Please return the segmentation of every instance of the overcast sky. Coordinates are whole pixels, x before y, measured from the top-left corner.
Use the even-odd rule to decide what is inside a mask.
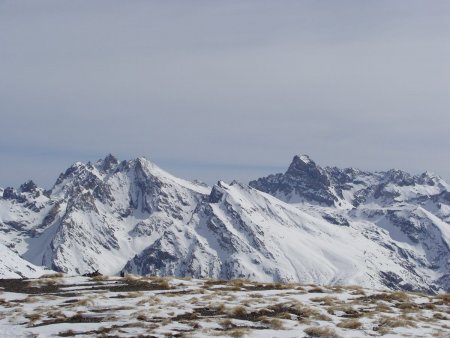
[[[450,1],[379,1],[260,1],[198,1],[0,0],[0,186],[16,186],[30,177],[43,187],[51,187],[60,172],[76,161],[95,160],[111,152],[121,159],[145,156],[170,172],[185,178],[197,178],[210,183],[218,179],[242,181],[285,170],[294,154],[307,153],[319,164],[377,170],[395,167],[416,173],[430,170],[450,180]]]

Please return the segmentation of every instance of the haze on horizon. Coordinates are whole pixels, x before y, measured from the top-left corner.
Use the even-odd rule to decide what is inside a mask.
[[[356,1],[172,1],[60,0],[24,1],[0,0],[0,187],[17,186],[31,177],[41,186],[51,187],[60,172],[76,161],[93,161],[111,152],[122,160],[143,155],[177,176],[211,182],[236,179],[242,181],[285,170],[295,154],[305,153],[322,166],[356,167],[371,170],[401,169],[416,173],[428,170],[450,180],[450,19],[450,1]]]

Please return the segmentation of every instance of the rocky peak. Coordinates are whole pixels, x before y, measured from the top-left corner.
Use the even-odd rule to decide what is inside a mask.
[[[6,199],[15,199],[16,197],[16,193],[14,189],[15,188],[10,187],[6,187],[3,192],[3,198]]]
[[[219,185],[214,185],[208,198],[208,203],[216,203],[220,202],[224,194],[222,189],[221,189]]]
[[[386,174],[385,179],[389,182],[393,183],[400,186],[409,186],[414,185],[414,180],[412,176],[408,173],[401,170],[398,170],[392,169],[386,172]]]
[[[116,167],[119,163],[118,159],[111,154],[108,154],[104,159],[97,162],[98,167],[102,170],[107,172]]]
[[[296,155],[293,159],[287,171],[283,174],[270,175],[266,177],[250,182],[249,185],[254,188],[271,194],[286,201],[312,201],[329,205],[333,205],[338,199],[332,190],[331,183],[326,171],[319,166],[306,155]]]
[[[148,174],[150,173],[149,166],[150,162],[144,158],[141,157],[131,161],[131,167],[133,168],[137,178],[140,180],[142,180],[146,181],[151,175]]]
[[[315,162],[311,160],[309,156],[307,155],[295,155],[287,171],[287,172],[291,172],[294,173],[300,171],[307,170],[307,168],[315,168],[316,166]]]
[[[60,174],[55,184],[55,186],[60,184],[66,179],[70,177],[75,177],[79,176],[81,172],[85,169],[86,169],[86,165],[80,162],[76,162],[68,168],[65,172]]]
[[[324,184],[329,185],[329,181],[324,171],[313,161],[306,155],[296,155],[293,159],[287,171],[286,170],[286,175],[306,180],[313,180],[313,181],[317,180]]]
[[[229,187],[225,182],[219,180],[216,185],[212,186],[211,192],[208,198],[208,203],[219,203],[228,192],[226,191],[230,188]],[[233,185],[233,184],[234,183],[230,184]]]
[[[8,200],[14,200],[19,203],[23,203],[26,202],[26,198],[25,195],[21,194],[22,193],[16,191],[15,189],[11,187],[8,187],[4,189],[3,194],[3,199]]]
[[[23,183],[20,187],[20,191],[24,193],[34,193],[36,192],[38,187],[37,186],[32,180],[28,180],[27,182]]]
[[[433,173],[427,171],[418,176],[416,180],[418,184],[434,186],[440,183],[442,183],[442,179],[437,175]]]

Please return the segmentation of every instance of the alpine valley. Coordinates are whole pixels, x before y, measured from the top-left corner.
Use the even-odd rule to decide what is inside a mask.
[[[279,173],[252,181],[248,184],[219,182],[212,187],[198,182],[190,182],[173,176],[144,158],[120,162],[111,155],[95,163],[76,163],[61,174],[51,190],[45,190],[28,181],[18,188],[0,188],[0,278],[36,277],[47,269],[72,274],[81,274],[98,270],[103,274],[114,275],[123,272],[146,275],[226,279],[239,278],[267,282],[295,282],[327,285],[355,284],[370,288],[433,292],[450,291],[450,185],[438,176],[428,173],[412,175],[402,171],[368,172],[350,168],[321,167],[305,155],[295,156],[285,173]]]

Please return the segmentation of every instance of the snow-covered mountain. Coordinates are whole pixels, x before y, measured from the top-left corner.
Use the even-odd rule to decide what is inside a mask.
[[[245,278],[264,281],[293,281],[324,284],[360,284],[365,286],[434,291],[441,289],[450,290],[450,192],[448,184],[437,176],[427,173],[417,176],[394,170],[372,173],[353,169],[321,168],[306,156],[296,156],[286,172],[259,179],[247,185],[236,182],[229,184],[220,182],[213,187],[176,178],[143,158],[120,162],[110,155],[95,163],[76,163],[60,176],[51,190],[45,191],[29,181],[18,189],[6,188],[0,192],[0,241],[31,263],[70,273],[83,273],[98,269],[103,273],[114,274],[124,270],[132,273],[223,278]]]
[[[392,261],[402,266],[418,277],[428,279],[428,285],[433,279],[439,287],[450,290],[450,187],[442,178],[427,172],[415,176],[400,170],[391,170],[384,172],[367,172],[351,168],[341,169],[334,167],[321,168],[306,155],[295,156],[286,172],[268,176],[248,183],[251,187],[268,193],[308,213],[338,226],[358,229],[367,238],[390,251]],[[383,283],[391,288],[405,281],[404,276],[379,266],[378,275],[384,279]]]
[[[43,267],[36,266],[27,261],[22,258],[16,253],[4,245],[0,243],[0,279],[8,278],[35,278],[51,272]]]
[[[10,188],[5,189],[1,203],[0,221],[2,225],[1,239],[27,260],[37,265],[44,265],[55,270],[71,273],[83,273],[98,269],[107,274],[117,273],[130,259],[163,235],[166,229],[182,228],[188,221],[197,203],[210,191],[207,186],[185,181],[172,176],[143,158],[120,162],[110,155],[94,164],[75,163],[60,176],[51,190],[47,191],[38,188],[31,182],[22,185],[18,191]]]

